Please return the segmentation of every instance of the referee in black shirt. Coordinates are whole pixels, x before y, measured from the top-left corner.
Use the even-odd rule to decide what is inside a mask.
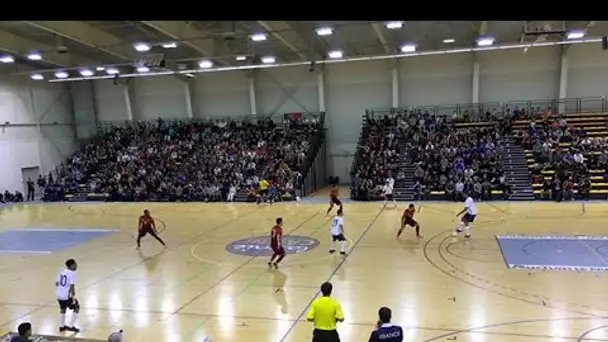
[[[378,325],[377,329],[372,332],[369,339],[369,342],[402,342],[404,338],[403,330],[400,326],[394,325],[390,323],[392,316],[391,310],[387,307],[381,307],[378,312],[379,318]]]

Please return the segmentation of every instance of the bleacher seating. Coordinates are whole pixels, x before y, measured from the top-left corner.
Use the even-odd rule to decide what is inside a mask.
[[[538,198],[560,200],[564,199],[589,198],[605,199],[608,195],[607,167],[608,157],[606,153],[608,146],[608,130],[607,126],[608,115],[604,113],[578,113],[569,114],[559,117],[548,117],[532,122],[528,120],[522,120],[514,122],[513,127],[516,137],[525,149],[526,160],[533,178],[534,195]],[[567,190],[562,193],[562,189]]]
[[[364,122],[351,173],[352,173],[351,198],[358,200],[376,200],[381,199],[382,189],[388,176],[395,178],[399,177],[398,171],[399,157],[402,151],[398,143],[399,139],[404,137],[405,131],[405,126],[399,122],[399,118],[386,116],[378,119],[370,118],[364,119]]]
[[[511,187],[504,176],[500,141],[504,128],[497,123],[483,122],[467,122],[455,123],[445,117],[437,117],[424,113],[415,113],[411,112],[404,115],[387,116],[375,119],[367,119],[364,125],[353,168],[353,198],[363,200],[381,199],[381,189],[389,172],[396,178],[405,180],[404,192],[413,191],[416,195],[416,199],[457,199],[455,188],[460,178],[463,182],[464,190],[475,196],[491,199],[502,196],[509,195]],[[398,160],[408,160],[403,164],[395,163]]]
[[[122,127],[113,127],[104,133],[100,139],[88,145],[60,167],[57,173],[59,177],[47,187],[47,200],[96,200],[129,201],[218,201],[225,200],[229,192],[253,187],[260,172],[278,187],[280,194],[293,198],[293,187],[286,187],[306,156],[311,138],[318,128],[317,122],[290,118],[278,125],[269,119],[254,121],[185,122],[179,121],[166,122],[159,119],[157,123],[134,122]],[[271,163],[272,169],[258,167]]]

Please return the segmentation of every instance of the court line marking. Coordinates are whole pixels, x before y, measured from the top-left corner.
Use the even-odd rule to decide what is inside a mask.
[[[224,277],[222,278],[207,289],[195,297],[195,298],[178,309],[173,312],[178,315],[183,309],[205,294],[209,292],[239,270],[260,256],[254,256],[240,266],[233,270]],[[255,284],[261,278],[269,273],[269,269],[265,268],[265,271],[248,282],[233,298],[234,301],[243,294]],[[207,317],[194,325],[191,329],[181,336],[181,340],[184,340],[208,322],[210,318]],[[322,212],[315,212],[312,216],[305,220],[288,233],[286,235],[292,234],[298,230],[320,214]],[[323,220],[323,226],[327,223],[326,219]],[[298,217],[297,213],[294,217]]]
[[[602,325],[597,327],[589,329],[585,331],[577,338],[577,342],[579,342],[587,340],[596,340],[594,339],[587,339],[586,336],[594,332],[595,331],[603,329],[608,328],[608,325]]]
[[[340,268],[344,265],[346,261],[354,251],[354,250],[372,228],[385,209],[384,205],[372,220],[366,229],[362,233],[359,237],[350,248],[349,253],[345,256],[341,260],[327,279],[326,282],[328,282],[336,275]],[[297,317],[294,323],[293,323],[282,337],[279,342],[284,342],[289,335],[300,321],[305,314],[308,309],[320,293],[320,288],[307,305],[303,309]]]
[[[446,229],[435,234],[428,240],[426,242],[423,249],[423,254],[426,260],[432,267],[451,278],[463,283],[488,292],[504,297],[527,303],[550,308],[558,310],[580,314],[592,317],[599,317],[598,315],[574,310],[567,308],[561,308],[549,303],[543,304],[538,302],[501,292],[491,286],[483,286],[466,279],[463,279],[455,275],[441,267],[429,257],[429,244],[441,235],[452,231],[452,229]],[[466,272],[464,272],[448,261],[441,253],[441,248],[444,241],[445,241],[452,236],[448,234],[438,245],[436,251],[440,259],[449,266],[452,270],[457,271],[461,274],[466,275]],[[547,299],[551,302],[556,302],[554,299],[537,296],[539,298]],[[487,284],[491,285],[494,284],[480,277],[479,278]]]
[[[477,330],[495,328],[499,327],[515,325],[520,324],[535,323],[544,322],[567,321],[580,320],[588,320],[593,318],[591,317],[569,317],[565,318],[536,319],[520,320],[500,323],[482,326],[473,327],[439,335],[422,341],[420,342],[429,342],[447,338],[455,336],[464,333],[473,333]],[[603,320],[608,319],[608,317],[596,317],[593,319],[598,319],[598,318]]]
[[[54,252],[52,251],[44,251],[24,250],[0,250],[0,253],[7,254],[33,254],[46,255],[51,254]]]
[[[572,303],[543,296],[523,290],[517,288],[500,285],[487,279],[470,272],[465,271],[461,269],[448,260],[443,253],[445,243],[452,236],[446,236],[438,243],[437,250],[439,256],[443,261],[445,263],[455,271],[466,277],[482,282],[489,286],[478,285],[468,280],[462,279],[442,269],[443,272],[460,281],[483,290],[509,298],[540,306],[551,308],[568,312],[591,316],[592,317],[602,317],[602,316],[595,314],[571,309],[571,307],[577,307],[582,309],[605,312],[604,308],[601,310],[592,308],[588,306],[577,303]],[[525,298],[510,295],[500,292],[497,288],[510,291],[519,295],[541,299],[541,303]],[[566,305],[566,308],[561,308],[550,303],[561,303]]]
[[[79,291],[84,291],[112,278],[133,268],[146,263],[151,260],[159,256],[164,254],[164,251],[156,254],[148,258],[140,260],[122,268],[117,271],[110,274],[82,287]],[[169,252],[177,249],[192,242],[192,241],[210,234],[234,222],[259,210],[259,207],[222,223],[215,227],[200,234],[196,235],[181,243],[171,247],[167,251]],[[0,327],[11,324],[37,312],[45,308],[46,303],[37,308],[29,311],[8,321],[0,323]],[[55,301],[49,303],[53,303]]]
[[[66,228],[62,229],[56,228],[51,228],[47,229],[43,228],[21,228],[17,229],[10,229],[6,232],[14,231],[25,232],[31,231],[32,232],[106,232],[108,233],[121,231],[116,229],[106,229],[94,228],[88,229],[84,228],[72,229]]]
[[[232,270],[227,274],[222,277],[206,289],[198,293],[198,294],[175,310],[174,310],[172,314],[177,314],[191,304],[223,282],[238,271],[254,260],[260,256],[253,256],[236,268]],[[294,232],[319,215],[321,212],[317,212],[302,222],[286,235],[292,234]],[[262,274],[266,274],[266,272]]]

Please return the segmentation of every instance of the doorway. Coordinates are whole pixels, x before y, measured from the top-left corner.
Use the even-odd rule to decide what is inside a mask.
[[[28,178],[32,178],[31,179],[34,183],[35,189],[39,188],[38,187],[36,183],[37,179],[40,174],[40,168],[38,167],[25,167],[21,169],[22,171],[22,183],[23,187],[22,192],[25,198],[26,195],[27,197],[27,184]]]

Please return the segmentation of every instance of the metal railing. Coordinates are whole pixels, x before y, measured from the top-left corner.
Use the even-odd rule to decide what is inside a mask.
[[[376,118],[386,116],[407,115],[413,113],[426,113],[436,116],[443,116],[466,115],[473,120],[481,119],[487,112],[499,118],[509,114],[516,110],[520,110],[524,109],[529,112],[551,109],[553,113],[558,114],[573,113],[596,112],[604,112],[608,111],[608,99],[605,97],[586,97],[584,98],[570,98],[545,100],[541,99],[537,100],[523,100],[503,102],[471,103],[467,103],[451,105],[435,105],[407,106],[395,108],[383,108],[369,109],[365,112],[368,118]]]
[[[256,122],[262,120],[271,120],[277,124],[281,124],[293,118],[296,113],[287,113],[285,114],[263,115],[253,115],[249,114],[236,116],[217,116],[206,118],[160,118],[165,124],[178,123],[203,123],[226,124],[232,121],[241,122]],[[134,120],[106,121],[97,121],[98,134],[106,133],[118,127],[125,127],[139,123],[143,123],[152,125],[158,123],[159,119]],[[314,112],[312,113],[298,113],[304,121],[309,121],[316,120],[318,123],[324,113]]]
[[[326,131],[324,127],[325,119],[325,113],[320,113],[318,124],[318,130],[312,140],[312,145],[309,154],[301,168],[301,172],[303,176],[302,183],[302,197],[306,196],[318,190],[327,184],[327,156]]]

